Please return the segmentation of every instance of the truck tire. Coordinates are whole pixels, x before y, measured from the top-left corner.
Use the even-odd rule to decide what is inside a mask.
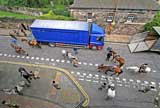
[[[93,45],[89,45],[89,49],[92,49],[93,47]]]
[[[101,46],[96,46],[97,51],[98,50],[102,50],[104,48]]]

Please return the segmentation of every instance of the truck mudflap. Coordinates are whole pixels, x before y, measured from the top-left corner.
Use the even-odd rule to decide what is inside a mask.
[[[103,48],[103,46],[98,46],[93,44],[89,44],[88,48],[89,46],[89,49],[93,49],[93,47],[96,47],[97,50],[102,50]]]

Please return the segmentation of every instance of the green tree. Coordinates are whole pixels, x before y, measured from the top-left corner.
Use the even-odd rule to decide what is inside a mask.
[[[147,31],[152,31],[153,30],[153,26],[160,26],[160,12],[157,12],[152,21],[145,24],[144,26],[144,30]]]

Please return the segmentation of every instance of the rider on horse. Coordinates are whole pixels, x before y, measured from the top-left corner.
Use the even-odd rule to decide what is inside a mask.
[[[142,71],[142,73],[145,72],[146,68],[147,68],[148,64],[143,64],[139,67],[139,71],[137,71],[141,73]]]

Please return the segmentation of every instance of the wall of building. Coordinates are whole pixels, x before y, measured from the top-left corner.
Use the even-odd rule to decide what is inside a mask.
[[[148,21],[154,17],[155,12],[151,11],[153,12],[149,11],[133,10],[118,10],[117,9],[116,14],[115,11],[116,10],[104,9],[71,9],[70,12],[71,12],[71,16],[72,16],[77,19],[85,21],[87,18],[88,13],[92,13],[93,17],[93,21],[95,21],[99,24],[103,26],[105,25],[106,21],[106,19],[109,13],[113,13],[115,13],[115,20],[117,21],[115,22],[121,23],[126,22],[128,14],[132,14],[136,16],[135,20],[133,21],[136,22],[144,23]]]

